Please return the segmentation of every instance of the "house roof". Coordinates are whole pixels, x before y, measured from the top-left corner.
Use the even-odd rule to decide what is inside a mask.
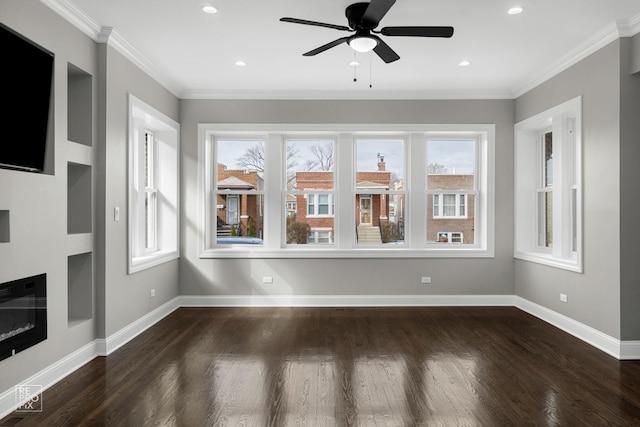
[[[255,186],[250,183],[238,178],[234,176],[230,176],[218,182],[218,189],[241,189],[250,190],[255,189]]]

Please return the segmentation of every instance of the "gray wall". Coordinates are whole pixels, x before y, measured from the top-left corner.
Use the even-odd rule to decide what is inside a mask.
[[[626,38],[621,40],[621,50],[623,54],[621,58],[620,79],[621,112],[620,125],[621,132],[620,139],[620,200],[621,217],[620,221],[621,255],[621,288],[620,292],[621,316],[621,340],[640,340],[640,263],[638,259],[638,243],[640,239],[640,200],[638,189],[640,178],[640,69],[633,69],[631,64],[634,57],[640,57],[640,50],[632,50],[640,45],[640,35],[636,35],[633,39]]]
[[[50,174],[36,174],[0,169],[0,210],[10,210],[10,243],[0,243],[0,283],[41,273],[47,273],[48,318],[48,338],[43,342],[0,362],[0,394],[98,338],[108,337],[176,296],[178,291],[178,261],[173,261],[130,276],[126,274],[127,256],[126,186],[127,134],[127,91],[175,120],[179,118],[179,101],[164,88],[110,47],[96,43],[37,0],[0,0],[0,21],[53,52],[55,56],[53,135],[54,167]],[[69,326],[67,300],[68,277],[67,270],[67,252],[69,244],[67,233],[67,66],[69,62],[93,76],[94,152],[94,218],[93,222],[95,287],[93,294],[93,319]],[[113,222],[113,206],[121,206],[121,222]],[[150,300],[149,290],[156,288],[157,296]],[[0,143],[16,143],[2,140]]]
[[[513,294],[512,230],[513,226],[513,100],[461,101],[250,101],[228,100],[181,100],[182,154],[182,257],[180,261],[180,293],[184,295],[266,295],[281,294],[304,295],[396,295],[419,294],[470,295],[479,294]],[[426,123],[431,124],[496,123],[496,229],[495,258],[491,259],[200,259],[198,251],[198,232],[197,123]],[[429,286],[419,285],[419,276],[432,276],[433,284]],[[262,276],[274,276],[274,285],[262,285]]]
[[[517,295],[572,318],[616,338],[620,338],[620,135],[620,41],[615,41],[597,52],[520,97],[516,100],[515,118],[518,122],[580,95],[583,96],[583,207],[584,275],[519,260],[515,260],[515,291]],[[568,303],[560,303],[559,293],[568,294]]]
[[[152,310],[177,296],[178,292],[178,260],[171,261],[131,275],[127,275],[127,142],[128,92],[176,121],[179,119],[179,100],[109,45],[100,48],[100,61],[106,65],[100,83],[100,92],[105,95],[100,99],[100,125],[105,130],[100,135],[101,143],[99,161],[99,192],[103,198],[103,210],[99,211],[100,234],[98,242],[103,252],[98,260],[99,268],[102,276],[98,278],[98,293],[105,311],[98,333],[98,337],[107,337],[133,322]],[[113,220],[114,207],[120,207],[122,217],[118,223]],[[150,291],[154,287],[156,291],[156,298],[150,298]]]
[[[53,138],[50,142],[54,147],[54,167],[52,175],[0,170],[0,210],[10,210],[10,243],[0,243],[0,283],[42,273],[47,273],[48,317],[48,338],[39,344],[0,362],[0,393],[11,388],[16,384],[94,340],[95,321],[89,320],[70,328],[68,324],[67,301],[67,121],[67,67],[68,61],[94,76],[97,74],[95,44],[37,0],[0,0],[0,21],[49,50],[55,53],[54,101]],[[17,144],[21,141],[7,141],[0,136],[0,144]]]

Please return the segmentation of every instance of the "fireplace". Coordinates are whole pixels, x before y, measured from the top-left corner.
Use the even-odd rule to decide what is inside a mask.
[[[0,360],[7,358],[40,342],[47,338],[46,287],[46,273],[34,276],[0,284]]]

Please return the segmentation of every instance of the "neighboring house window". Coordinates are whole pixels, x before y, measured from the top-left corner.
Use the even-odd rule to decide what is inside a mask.
[[[494,161],[495,125],[393,125],[199,124],[199,164],[201,191],[200,256],[204,258],[389,257],[494,257]],[[246,240],[244,220],[254,217],[251,197],[257,197],[255,215],[261,217],[255,238]],[[446,244],[439,243],[439,236],[446,237]]]
[[[330,194],[316,193],[318,194],[308,194],[307,199],[307,217],[322,216],[333,216],[334,206],[333,207],[332,195]]]
[[[129,198],[128,210],[129,230],[128,239],[129,251],[128,270],[130,274],[179,257],[179,124],[133,96],[129,94],[129,132],[128,145],[129,153],[128,176]]]
[[[442,194],[433,194],[433,217],[460,218],[467,218],[467,206],[466,202],[467,196],[466,194],[450,194],[442,193]]]
[[[576,98],[516,124],[515,129],[515,231],[514,257],[526,260],[582,273],[582,209],[581,186],[582,182],[581,161],[581,98]]]
[[[457,232],[439,232],[437,233],[438,239],[438,241],[442,243],[464,243],[463,233]]]

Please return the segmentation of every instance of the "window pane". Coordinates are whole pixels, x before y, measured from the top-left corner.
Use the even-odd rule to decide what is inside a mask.
[[[543,135],[544,144],[544,186],[548,187],[553,185],[553,136],[552,132],[548,132]]]
[[[475,140],[429,140],[427,143],[427,164],[428,186],[429,190],[445,189],[458,190],[475,190],[475,163],[476,159]]]
[[[264,216],[263,208],[264,204],[264,177],[265,169],[264,142],[260,140],[218,140],[215,145],[217,162],[215,207],[216,217],[216,244],[262,244]]]
[[[443,216],[448,217],[452,217],[456,215],[456,195],[446,194],[443,197]]]
[[[356,210],[356,242],[360,245],[404,244],[404,206],[405,196],[403,192],[405,187],[405,141],[400,139],[357,139],[356,144],[356,160],[355,185],[357,193],[355,202]]]
[[[286,186],[285,190],[304,190],[308,189],[319,190],[333,190],[334,186],[334,142],[330,140],[288,140],[286,144]]]
[[[475,221],[474,210],[475,196],[472,194],[463,194],[458,197],[459,202],[464,201],[466,207],[465,212],[466,216],[462,215],[448,217],[445,215],[439,217],[429,215],[436,210],[430,205],[437,199],[436,195],[427,198],[428,202],[427,211],[428,215],[427,222],[427,243],[454,243],[475,244]],[[451,196],[455,201],[456,195],[449,195],[446,194],[442,195],[445,200]],[[441,238],[444,232],[446,235],[446,239]],[[448,209],[444,205],[443,210]],[[459,207],[459,212],[463,209]],[[454,213],[456,212],[454,206]]]

